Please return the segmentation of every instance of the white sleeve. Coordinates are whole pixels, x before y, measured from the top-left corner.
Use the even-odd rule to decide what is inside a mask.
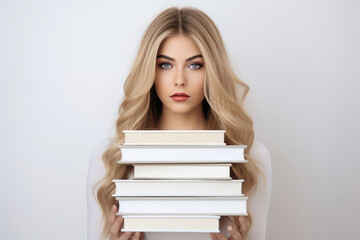
[[[87,203],[87,240],[98,240],[102,229],[101,219],[102,215],[102,211],[95,198],[93,194],[93,187],[97,182],[103,178],[106,172],[105,167],[102,161],[102,154],[106,149],[109,143],[109,138],[99,143],[94,149],[91,155],[88,170],[87,181],[86,185]],[[96,195],[96,190],[94,192]]]
[[[252,147],[250,151],[250,155],[256,160],[257,165],[264,174],[266,178],[266,183],[265,180],[261,174],[257,174],[258,185],[251,199],[249,197],[249,204],[248,208],[252,215],[253,219],[253,223],[251,228],[248,234],[249,240],[265,240],[266,236],[267,216],[271,193],[271,160],[269,152],[263,144],[256,140],[254,140]]]

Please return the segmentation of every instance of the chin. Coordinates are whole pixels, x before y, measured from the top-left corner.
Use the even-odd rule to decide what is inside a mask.
[[[170,110],[172,112],[182,114],[188,113],[192,111],[193,109],[194,108],[189,108],[189,106],[176,106],[178,107],[170,106],[172,107],[167,107],[169,111]]]

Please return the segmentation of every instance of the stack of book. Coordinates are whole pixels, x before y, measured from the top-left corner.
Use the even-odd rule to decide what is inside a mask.
[[[119,201],[119,209],[117,215],[121,215],[124,219],[124,225],[121,232],[144,232],[219,232],[219,222],[220,216],[236,216],[247,215],[247,209],[246,204],[247,198],[242,192],[242,184],[244,180],[240,179],[233,180],[230,175],[230,168],[232,163],[245,163],[244,152],[246,145],[228,145],[224,142],[225,130],[124,130],[125,140],[124,144],[119,146],[122,153],[122,159],[117,163],[124,164],[130,164],[134,166],[134,175],[132,179],[114,179],[116,190],[113,196]]]

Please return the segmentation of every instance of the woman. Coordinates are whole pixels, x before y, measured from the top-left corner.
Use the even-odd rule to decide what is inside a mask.
[[[201,11],[192,7],[180,8],[172,7],[159,14],[151,23],[145,32],[132,69],[124,84],[124,96],[118,112],[119,116],[116,122],[116,134],[113,138],[99,145],[93,152],[90,163],[88,177],[88,239],[98,239],[99,235],[113,239],[186,239],[247,239],[248,235],[252,239],[265,239],[266,219],[271,187],[270,157],[266,148],[260,143],[254,140],[253,122],[244,110],[243,103],[249,87],[236,76],[231,67],[220,33],[211,19]],[[225,141],[227,145],[247,145],[245,156],[249,162],[245,164],[231,164],[231,175],[232,179],[244,179],[243,191],[249,198],[248,217],[229,216],[220,218],[221,233],[214,234],[194,233],[125,233],[120,231],[123,220],[121,216],[115,216],[117,201],[112,195],[115,189],[112,179],[126,179],[132,176],[132,166],[117,164],[121,158],[121,151],[116,147],[124,142],[123,130],[145,130],[143,129],[166,130],[226,130]]]

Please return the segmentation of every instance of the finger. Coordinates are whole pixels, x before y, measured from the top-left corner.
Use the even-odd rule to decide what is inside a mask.
[[[244,239],[240,233],[241,232],[239,232],[233,227],[229,225],[227,228],[227,229],[230,234],[230,235],[229,239],[232,240],[240,240]]]
[[[143,232],[141,232],[141,235],[140,240],[144,240],[145,236],[145,233]]]
[[[239,217],[240,225],[240,233],[244,239],[247,236],[249,228],[248,222],[247,222],[245,217],[241,216]]]
[[[139,232],[135,232],[135,234],[134,234],[132,239],[135,240],[139,240],[141,236],[141,233]]]
[[[110,224],[113,225],[113,222],[114,224],[116,218],[117,206],[115,205],[114,204],[110,212]]]
[[[214,240],[218,240],[217,236],[213,233],[210,233],[211,239]]]
[[[216,236],[218,240],[229,240],[227,238],[220,233],[215,233],[215,237]]]
[[[116,219],[111,228],[111,231],[110,232],[112,236],[114,236],[118,237],[119,233],[123,220],[122,216],[119,215]]]
[[[120,236],[119,240],[126,240],[130,239],[130,237],[132,234],[132,232],[125,232]]]

